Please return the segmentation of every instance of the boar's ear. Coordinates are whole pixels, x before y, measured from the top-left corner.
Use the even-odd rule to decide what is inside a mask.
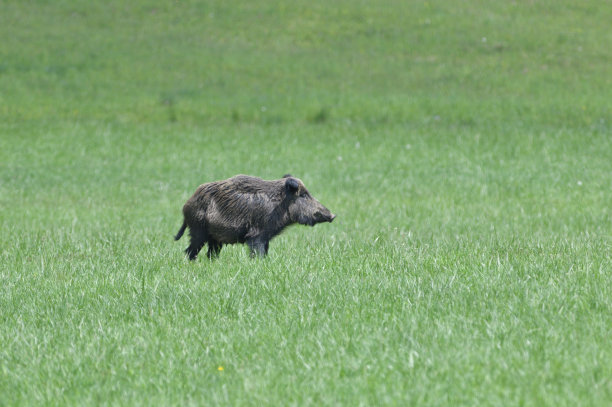
[[[286,174],[281,178],[288,178],[292,177],[292,175],[288,173]]]
[[[287,190],[287,192],[293,194],[297,193],[297,192],[299,188],[299,184],[297,180],[294,178],[290,177],[286,179],[285,186]]]

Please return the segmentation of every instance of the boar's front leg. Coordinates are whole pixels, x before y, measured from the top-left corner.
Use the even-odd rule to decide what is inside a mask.
[[[247,245],[249,246],[250,250],[251,257],[259,256],[264,258],[267,254],[269,246],[269,241],[261,238],[254,238],[247,240]]]

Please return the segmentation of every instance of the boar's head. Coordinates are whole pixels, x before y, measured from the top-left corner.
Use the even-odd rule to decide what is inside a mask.
[[[288,210],[290,220],[301,224],[313,226],[317,223],[328,222],[332,222],[336,216],[331,212],[309,193],[301,180],[287,175],[285,183],[287,198],[289,201]]]

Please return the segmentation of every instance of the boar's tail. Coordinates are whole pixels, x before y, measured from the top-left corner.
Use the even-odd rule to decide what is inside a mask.
[[[182,236],[183,235],[185,230],[187,226],[186,221],[184,221],[181,227],[178,232],[174,238],[175,240],[179,240]]]

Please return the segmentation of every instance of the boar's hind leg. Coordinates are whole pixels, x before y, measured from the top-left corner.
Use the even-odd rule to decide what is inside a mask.
[[[190,260],[195,260],[195,259],[205,243],[207,239],[206,233],[203,229],[197,228],[190,228],[190,237],[191,239],[189,247],[185,250]]]
[[[218,257],[222,247],[222,243],[219,242],[215,240],[209,240],[208,243],[208,250],[207,255],[209,259],[215,258]]]
[[[260,256],[265,257],[268,251],[269,241],[264,240],[260,239],[251,239],[246,241],[250,249],[251,257]]]

